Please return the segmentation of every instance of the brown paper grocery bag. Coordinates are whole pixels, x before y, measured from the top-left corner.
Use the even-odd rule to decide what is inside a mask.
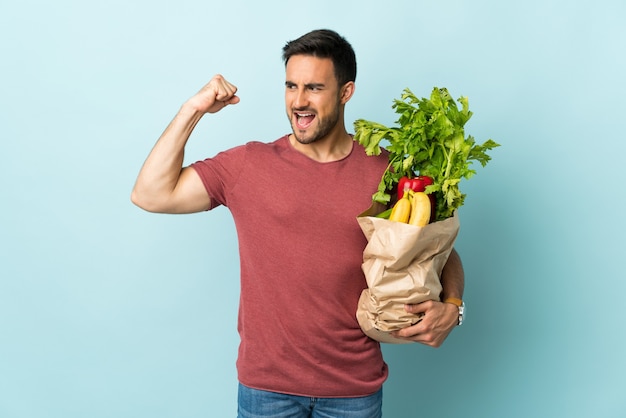
[[[360,226],[368,241],[364,251],[362,268],[369,288],[362,291],[357,308],[357,319],[364,333],[377,341],[391,343],[406,343],[407,341],[393,337],[389,333],[416,324],[421,318],[404,310],[404,304],[414,304],[430,300],[439,300],[441,290],[440,275],[452,249],[460,227],[459,219],[456,212],[453,217],[420,227],[371,216],[361,216],[357,218]]]

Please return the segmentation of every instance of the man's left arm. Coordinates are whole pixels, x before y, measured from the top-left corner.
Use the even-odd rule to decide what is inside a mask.
[[[435,347],[440,347],[454,327],[458,325],[459,317],[459,309],[456,304],[436,301],[427,301],[419,304],[405,306],[406,311],[418,315],[423,314],[422,320],[417,324],[392,333],[397,337]],[[464,271],[460,257],[454,248],[443,269],[441,279],[442,287],[441,300],[453,299],[462,300],[464,288]]]

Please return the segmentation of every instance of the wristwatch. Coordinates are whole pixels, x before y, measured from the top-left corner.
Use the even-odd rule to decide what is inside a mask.
[[[444,303],[449,303],[453,304],[458,307],[458,326],[462,325],[463,321],[464,321],[465,309],[465,304],[463,300],[456,298],[448,298],[444,300]]]

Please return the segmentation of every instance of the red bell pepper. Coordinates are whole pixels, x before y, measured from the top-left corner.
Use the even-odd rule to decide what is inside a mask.
[[[403,176],[399,181],[397,190],[398,194],[398,199],[402,198],[406,189],[412,190],[416,192],[425,192],[426,187],[433,184],[433,179],[427,176],[419,176],[412,178],[408,178],[407,176]]]
[[[416,192],[425,192],[426,187],[433,184],[433,178],[426,176],[419,176],[412,178],[406,177],[408,176],[403,176],[399,181],[397,191],[398,200],[404,196],[405,190],[412,190]],[[434,194],[427,194],[430,200],[431,206],[431,217],[430,222],[433,222],[435,218],[436,203]]]

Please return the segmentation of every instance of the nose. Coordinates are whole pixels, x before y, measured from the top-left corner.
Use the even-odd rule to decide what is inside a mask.
[[[307,107],[309,102],[308,101],[308,95],[306,89],[297,89],[294,99],[294,108],[298,109],[302,109]]]

